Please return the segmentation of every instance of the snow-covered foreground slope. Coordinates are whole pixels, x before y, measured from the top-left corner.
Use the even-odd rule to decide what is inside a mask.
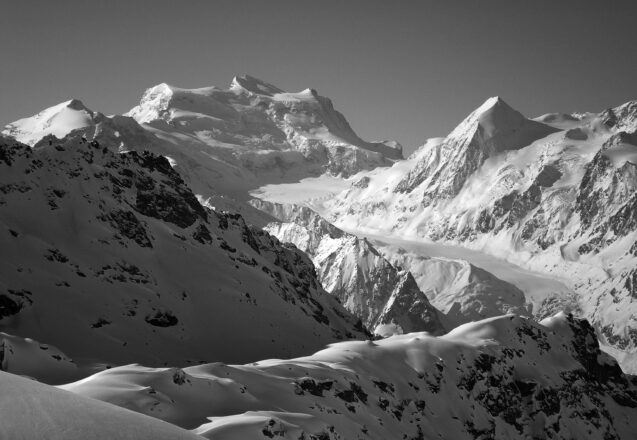
[[[166,422],[93,399],[84,397],[48,386],[29,379],[0,371],[0,439],[21,440],[45,439],[54,440],[174,440],[202,440],[199,436]]]
[[[290,204],[279,204],[256,199],[251,201],[252,205],[278,219],[280,221],[269,223],[264,229],[282,241],[292,243],[311,257],[317,269],[319,279],[326,291],[337,297],[346,309],[362,319],[367,328],[382,335],[418,331],[426,331],[436,334],[444,333],[446,327],[445,320],[419,289],[411,273],[397,268],[386,259],[366,240],[347,233],[333,226],[309,208]]]
[[[623,374],[615,361],[599,351],[593,328],[587,323],[562,313],[538,323],[511,315],[498,317],[464,325],[443,336],[435,337],[425,333],[406,334],[377,341],[353,341],[334,344],[311,356],[288,360],[268,360],[246,365],[207,364],[180,369],[168,368],[153,369],[134,365],[112,368],[61,388],[81,395],[96,398],[174,423],[211,439],[385,439],[519,439],[536,438],[569,439],[577,438],[632,439],[637,435],[634,419],[637,415],[637,389],[631,379]]]
[[[0,370],[19,375],[30,377],[35,377],[39,380],[46,383],[64,383],[94,372],[99,369],[89,365],[79,366],[70,358],[58,348],[52,345],[42,343],[33,339],[20,337],[0,332]]]
[[[91,362],[119,363],[138,362],[154,365],[196,363],[206,359],[242,362],[273,356],[295,356],[341,338],[363,335],[356,319],[320,287],[312,262],[303,253],[260,230],[247,226],[240,215],[217,212],[204,208],[165,158],[147,153],[111,151],[108,138],[89,142],[73,133],[61,141],[48,137],[32,148],[5,137],[0,138],[0,330],[13,335],[32,338],[57,347],[78,363]]]
[[[628,353],[637,351],[637,316],[634,299],[637,294],[637,211],[636,207],[637,169],[637,102],[631,102],[598,114],[546,115],[534,121],[525,119],[499,99],[489,99],[446,137],[429,142],[408,159],[388,169],[378,169],[361,176],[348,190],[322,202],[319,212],[344,230],[388,236],[397,236],[407,240],[443,242],[480,250],[562,280],[573,295],[558,291],[533,299],[533,314],[563,306],[589,317],[605,342]]]

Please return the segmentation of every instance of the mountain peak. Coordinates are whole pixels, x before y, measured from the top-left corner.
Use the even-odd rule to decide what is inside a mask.
[[[63,137],[74,129],[82,128],[94,125],[97,114],[85,106],[81,100],[77,99],[71,99],[48,108],[35,115],[15,121],[5,127],[2,133],[11,136],[23,143],[32,145],[45,136],[52,134],[59,138]]]
[[[84,103],[80,100],[76,98],[74,98],[62,104],[66,107],[73,110],[82,111],[86,111],[92,114],[94,112],[87,107],[86,107]]]
[[[442,158],[432,158],[429,152],[420,158],[415,167],[405,178],[398,183],[396,190],[400,192],[410,192],[424,183],[426,187],[425,205],[438,198],[446,199],[456,196],[470,175],[476,171],[487,158],[504,151],[520,149],[558,130],[542,123],[528,119],[519,112],[511,107],[499,97],[495,96],[488,99],[461,122],[443,141],[440,148]]]
[[[504,105],[508,106],[504,100],[499,96],[495,96],[487,99],[485,101],[479,108],[479,111],[481,108],[484,112],[485,111],[499,105]]]
[[[499,96],[489,98],[479,107],[472,113],[477,115],[479,122],[488,122],[489,119],[499,118],[507,120],[501,121],[506,123],[511,122],[510,118],[514,118],[515,120],[526,119],[521,113],[513,108]]]
[[[496,96],[487,99],[484,103],[470,114],[454,131],[451,136],[459,134],[465,136],[469,127],[476,127],[483,141],[496,138],[501,138],[496,150],[509,149],[516,149],[529,144],[540,137],[545,136],[556,130],[540,122],[529,120],[521,113],[513,108],[500,97]]]
[[[241,76],[235,76],[231,83],[230,90],[241,91],[246,91],[254,94],[270,96],[281,93],[285,93],[284,91],[273,85],[250,75],[243,75]]]

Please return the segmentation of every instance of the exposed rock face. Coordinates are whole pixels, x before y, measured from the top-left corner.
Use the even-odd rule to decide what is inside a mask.
[[[589,318],[605,342],[631,352],[637,351],[637,340],[631,329],[637,326],[635,318],[633,278],[637,264],[637,139],[636,134],[637,104],[631,102],[598,114],[546,115],[531,123],[499,101],[489,100],[465,120],[444,140],[428,144],[399,166],[358,178],[365,185],[353,185],[349,190],[327,202],[323,216],[348,230],[366,230],[380,234],[408,235],[482,250],[565,280],[574,293],[568,298],[557,295],[544,298],[529,298],[535,315],[544,315],[558,304],[574,303],[568,308]]]
[[[153,364],[196,362],[207,358],[237,361],[303,353],[344,337],[366,337],[356,319],[320,287],[312,262],[293,246],[285,245],[263,231],[248,226],[240,215],[218,212],[204,208],[166,158],[145,152],[116,152],[117,148],[98,136],[89,142],[80,130],[61,140],[49,136],[31,148],[10,138],[0,137],[0,323],[5,331],[52,343],[74,359],[96,359],[107,363],[138,362]],[[250,345],[250,351],[243,350],[242,345]]]
[[[450,321],[432,306],[428,298],[419,288],[410,272],[399,272],[399,278],[375,323],[375,332],[383,336],[393,333],[411,332],[417,329],[435,334],[442,334],[448,325],[442,325]],[[385,334],[382,333],[385,328]]]
[[[268,213],[281,221],[268,224],[264,229],[282,241],[292,243],[311,257],[317,269],[318,275],[324,288],[339,299],[346,309],[362,319],[364,324],[371,330],[384,326],[386,332],[390,327],[399,332],[428,331],[437,334],[445,333],[444,317],[430,304],[428,298],[419,290],[411,273],[398,269],[380,254],[370,242],[347,233],[333,226],[309,208],[300,206],[277,204],[256,199],[251,201],[252,205]]]
[[[367,438],[371,439],[408,438],[526,439],[532,438],[570,439],[574,438],[633,439],[637,434],[633,421],[637,413],[637,389],[631,377],[624,375],[615,361],[600,351],[591,324],[563,313],[538,323],[509,315],[466,324],[439,338],[417,332],[376,341],[338,343],[313,355],[299,359],[263,361],[252,365],[233,366],[214,364],[178,369],[149,369],[138,366],[119,367],[62,387],[72,392],[100,399],[192,429],[209,439],[232,435],[244,438],[309,438],[320,439]],[[131,394],[130,386],[151,392]]]

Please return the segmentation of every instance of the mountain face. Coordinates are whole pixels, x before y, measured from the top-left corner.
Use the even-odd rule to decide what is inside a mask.
[[[240,166],[265,179],[288,175],[293,177],[298,176],[301,168],[303,177],[327,172],[348,176],[361,170],[389,164],[402,157],[401,146],[390,143],[371,143],[361,140],[353,131],[344,117],[334,109],[330,100],[317,94],[312,88],[298,93],[287,93],[270,84],[249,76],[234,77],[228,91],[212,87],[197,89],[182,89],[162,84],[146,90],[139,105],[127,114],[160,136],[170,139],[188,140],[192,145],[188,148],[198,149]]]
[[[438,199],[453,198],[463,186],[468,177],[474,173],[488,158],[508,150],[516,150],[526,146],[536,140],[544,137],[557,130],[549,126],[526,118],[499,98],[495,97],[489,99],[459,124],[443,142],[426,152],[415,167],[393,189],[398,192],[411,192],[419,187],[423,190],[422,201],[424,206]]]
[[[575,308],[590,319],[606,343],[630,352],[637,348],[637,339],[631,329],[636,327],[634,303],[637,260],[637,237],[635,199],[637,144],[634,132],[637,128],[637,104],[631,102],[599,114],[547,115],[541,117],[542,123],[521,118],[501,101],[489,100],[462,123],[446,139],[431,141],[406,161],[385,170],[379,170],[362,177],[346,192],[327,202],[323,214],[337,225],[349,229],[422,238],[479,249],[521,264],[526,267],[562,278],[577,294]],[[536,314],[564,298],[550,296],[541,298],[527,298]],[[492,110],[494,115],[485,124],[483,116]]]
[[[355,319],[321,288],[311,261],[296,248],[283,244],[263,231],[248,227],[240,215],[217,212],[203,207],[166,158],[147,153],[113,151],[99,136],[90,141],[76,131],[61,140],[48,136],[32,148],[3,136],[0,142],[0,290],[0,323],[4,332],[51,343],[77,362],[125,363],[142,362],[154,365],[191,363],[206,359],[239,362],[265,357],[298,355],[344,337],[365,337]]]
[[[367,328],[383,335],[387,334],[420,331],[427,331],[433,334],[441,334],[445,332],[444,317],[430,304],[428,299],[418,287],[411,273],[398,269],[387,260],[366,240],[347,233],[333,226],[309,208],[300,206],[277,204],[256,199],[251,202],[254,206],[280,220],[267,225],[264,229],[282,241],[291,243],[311,257],[317,269],[319,279],[326,290],[339,299],[346,309],[362,319]]]
[[[80,395],[99,399],[168,421],[210,439],[250,438],[325,439],[451,438],[456,439],[500,438],[515,439],[540,438],[562,439],[583,438],[630,439],[637,435],[633,421],[637,410],[637,389],[631,378],[624,375],[614,360],[600,351],[593,328],[585,321],[559,314],[540,323],[509,315],[466,324],[439,338],[425,333],[406,334],[372,342],[352,341],[335,344],[311,356],[288,360],[269,360],[249,365],[233,366],[216,363],[179,369],[151,369],[139,366],[123,366],[104,371],[61,388]]]

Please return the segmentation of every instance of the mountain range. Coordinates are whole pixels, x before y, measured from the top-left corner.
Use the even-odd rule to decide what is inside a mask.
[[[329,100],[310,88],[294,94],[248,75],[233,78],[229,88],[185,89],[163,84],[145,90],[139,104],[124,115],[104,115],[73,99],[7,125],[0,136],[0,320],[1,413],[15,415],[0,431],[7,435],[39,436],[61,429],[67,419],[101,417],[121,424],[122,436],[149,435],[194,438],[545,438],[635,438],[630,421],[637,407],[637,393],[631,373],[637,371],[637,338],[633,300],[637,295],[637,101],[596,113],[548,114],[530,120],[497,97],[488,99],[444,138],[429,139],[406,160],[398,142],[364,142]],[[108,426],[76,425],[65,438],[112,438]],[[19,414],[35,404],[42,410],[31,421]],[[14,405],[8,395],[23,394],[21,404]],[[14,375],[27,376],[58,387],[27,381]],[[52,402],[64,402],[62,412]]]

